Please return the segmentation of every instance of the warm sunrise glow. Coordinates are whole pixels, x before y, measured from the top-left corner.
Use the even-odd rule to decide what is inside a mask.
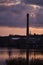
[[[30,27],[31,34],[35,34],[33,33],[39,34],[43,34],[43,28],[40,28]]]
[[[29,22],[30,22],[30,26],[32,25],[33,27],[30,27],[31,34],[37,33],[36,34],[43,34],[43,27],[40,28],[40,27],[39,28],[36,27],[35,29],[35,26],[33,24],[31,24],[32,21],[35,24],[35,22],[38,22],[38,25],[39,23],[42,23],[40,24],[41,27],[41,24],[43,24],[42,20],[43,21],[43,19],[41,19],[43,16],[41,17],[41,13],[43,13],[43,12],[41,12],[39,10],[42,7],[38,5],[33,5],[33,4],[26,4],[24,5],[24,4],[21,4],[22,2],[21,0],[16,0],[15,1],[13,0],[13,1],[11,0],[12,1],[8,0],[9,1],[3,2],[3,3],[0,3],[1,6],[3,6],[4,5],[4,7],[1,7],[1,10],[0,11],[1,11],[0,16],[1,18],[0,18],[0,22],[1,24],[0,24],[0,36],[5,36],[6,35],[12,34],[12,35],[26,35],[26,28],[24,27],[25,24],[24,24],[26,20],[26,15],[25,14],[27,14],[27,11],[30,15],[29,17],[30,17],[29,19],[30,19]],[[37,14],[40,14],[40,16],[37,17]],[[20,5],[18,6],[19,3]],[[14,5],[14,7],[12,5]],[[10,8],[9,6],[11,6]],[[40,22],[39,20],[41,20]],[[4,25],[6,25],[4,26]],[[8,26],[10,26],[8,27]],[[17,6],[16,6],[17,5]],[[20,6],[21,5],[21,6]],[[22,5],[23,5],[23,6]],[[5,6],[6,6],[6,7]],[[8,6],[8,7],[7,6]],[[18,6],[18,7],[17,6]],[[5,7],[5,8],[4,8]],[[7,9],[6,9],[7,8]],[[40,17],[41,17],[41,18]],[[15,22],[16,22],[16,23]],[[24,27],[24,28],[23,27]]]
[[[0,27],[0,36],[9,35],[9,34],[16,35],[26,35],[26,28],[16,28],[18,27],[15,28],[11,27],[13,28],[9,27]],[[34,28],[30,27],[31,34],[35,34],[33,33],[39,34],[43,34],[43,28]]]

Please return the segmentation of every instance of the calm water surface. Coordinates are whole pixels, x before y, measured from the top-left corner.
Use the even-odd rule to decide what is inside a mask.
[[[26,58],[26,49],[20,49],[22,50],[18,49],[12,49],[10,50],[9,48],[9,50],[6,48],[2,49],[0,49],[0,65],[6,65],[5,60],[10,58],[9,57],[8,51],[11,51],[11,55],[10,56],[11,58],[15,58],[18,59],[19,57],[27,59]],[[29,60],[34,59],[39,59],[43,60],[43,54],[39,52],[35,52],[34,54],[34,50],[30,50],[29,53]]]

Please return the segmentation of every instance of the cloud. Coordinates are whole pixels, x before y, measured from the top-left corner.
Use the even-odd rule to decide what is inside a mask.
[[[30,4],[39,5],[43,6],[43,0],[0,0],[0,3],[17,3],[15,4],[19,3],[23,3],[24,2],[26,4]]]
[[[0,26],[10,26],[10,27],[25,27],[26,24],[25,23],[24,21],[25,19],[24,19],[24,16],[25,14],[22,12],[25,11],[26,7],[24,7],[23,5],[17,5],[15,6],[13,5],[13,6],[7,7],[7,6],[2,6],[2,9],[0,9],[1,11],[0,11]],[[6,8],[4,9],[4,7]],[[3,9],[3,10],[2,10]],[[6,9],[7,9],[7,10]],[[3,11],[4,10],[4,11]],[[23,14],[24,14],[24,15]]]
[[[0,3],[10,2],[14,1],[15,2],[17,0],[0,0]]]
[[[14,27],[26,27],[26,14],[29,13],[30,15],[29,20],[30,18],[29,22],[31,27],[43,27],[43,7],[35,5],[32,5],[28,4],[28,5],[24,3],[22,3],[17,5],[7,6],[1,5],[0,8],[0,26]]]
[[[25,0],[23,1],[27,4],[32,4],[39,5],[43,6],[43,0]]]
[[[39,27],[43,27],[43,14],[39,14],[41,13],[37,14],[37,19],[36,26]]]
[[[7,2],[4,0],[0,0],[0,4],[1,3]]]
[[[8,7],[6,6],[1,5],[0,8],[0,12],[5,11],[9,10],[8,9]]]

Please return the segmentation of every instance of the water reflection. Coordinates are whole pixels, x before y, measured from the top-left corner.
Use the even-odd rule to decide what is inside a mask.
[[[26,60],[26,49],[20,49],[22,50],[18,49],[10,49],[12,50],[8,49],[10,50],[6,49],[0,49],[0,60],[3,60],[1,59],[5,60],[9,58],[8,51],[11,51],[11,56],[9,57],[17,59],[21,57],[21,58],[25,58]],[[43,54],[41,54],[40,50],[39,53],[36,49],[36,51],[32,49],[32,50],[29,51],[29,60],[34,59],[39,59],[43,60]]]

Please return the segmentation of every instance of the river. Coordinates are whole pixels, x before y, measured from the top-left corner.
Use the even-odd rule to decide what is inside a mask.
[[[9,59],[9,55],[8,52],[10,51],[11,52],[10,57],[11,58],[17,58],[15,59],[21,58],[25,58],[26,60],[26,49],[20,49],[22,50],[18,49],[9,49],[9,50],[6,48],[2,48],[4,49],[0,48],[0,65],[6,65],[5,60],[8,59]],[[43,60],[43,53],[41,53],[38,51],[34,52],[34,49],[31,49],[29,52],[29,60],[36,59],[38,59]]]

